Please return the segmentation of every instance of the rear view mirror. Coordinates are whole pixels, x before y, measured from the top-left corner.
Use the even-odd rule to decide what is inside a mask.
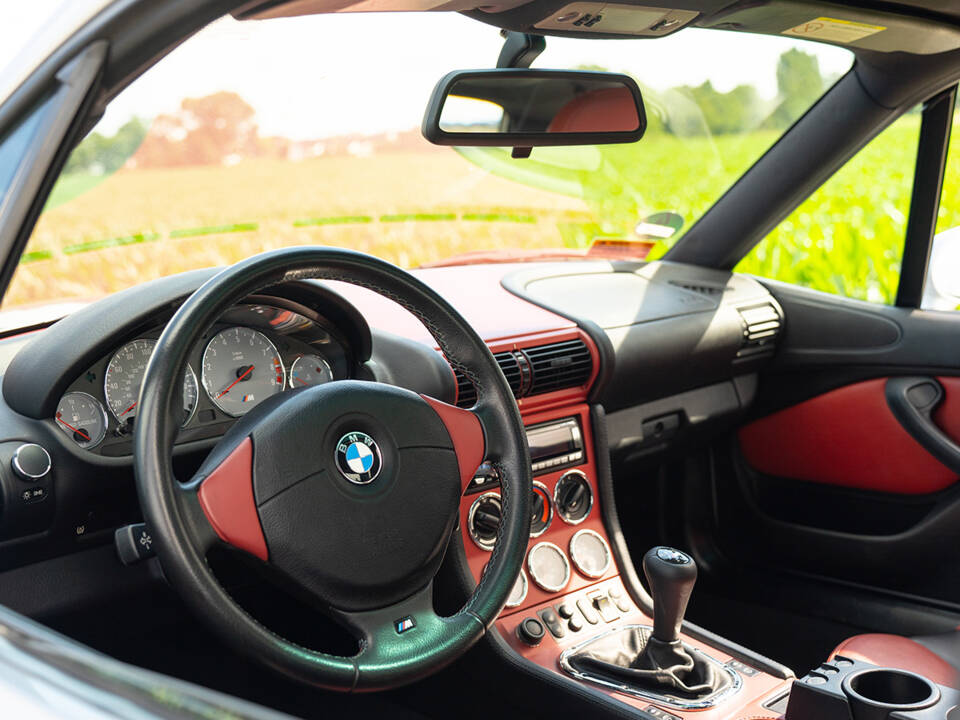
[[[534,147],[541,146],[584,145],[635,142],[641,138],[646,128],[646,120],[640,91],[635,81],[627,75],[596,72],[518,69],[503,69],[453,72],[441,79],[434,91],[423,120],[422,132],[426,139],[437,145]]]

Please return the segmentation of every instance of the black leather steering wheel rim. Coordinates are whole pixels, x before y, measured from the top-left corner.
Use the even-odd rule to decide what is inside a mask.
[[[155,540],[155,548],[168,581],[186,601],[227,643],[290,677],[309,684],[341,691],[380,690],[411,682],[442,668],[468,650],[494,622],[506,601],[522,565],[528,539],[531,478],[525,432],[513,394],[487,346],[463,317],[433,290],[408,273],[382,260],[354,251],[324,247],[299,247],[268,252],[232,265],[207,282],[183,303],[166,327],[147,366],[140,396],[134,451],[137,488],[144,516]],[[286,281],[305,279],[339,280],[365,287],[401,304],[424,323],[451,364],[467,375],[477,388],[477,403],[471,410],[482,426],[486,458],[500,475],[503,514],[496,544],[483,577],[459,613],[442,619],[432,612],[432,583],[400,603],[378,610],[347,614],[334,610],[333,614],[357,631],[362,651],[354,657],[332,655],[296,645],[264,627],[242,609],[216,579],[206,561],[206,550],[219,540],[197,501],[197,480],[182,486],[173,475],[172,448],[180,424],[176,388],[191,349],[226,310],[250,294]],[[397,608],[423,619],[416,632],[395,638],[379,627],[396,621]]]

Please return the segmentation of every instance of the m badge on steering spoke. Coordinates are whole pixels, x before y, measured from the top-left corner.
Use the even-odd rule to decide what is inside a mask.
[[[375,441],[368,435],[362,432],[351,432],[346,434],[338,441],[335,453],[335,458],[338,469],[345,478],[355,484],[362,485],[369,484],[378,476],[382,468],[382,458],[380,450]]]

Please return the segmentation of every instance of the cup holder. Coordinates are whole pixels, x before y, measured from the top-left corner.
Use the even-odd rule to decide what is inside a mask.
[[[886,668],[872,668],[853,673],[843,679],[842,688],[848,699],[854,720],[888,720],[891,712],[918,710],[934,704],[940,699],[940,692],[936,685],[924,677],[911,672]]]

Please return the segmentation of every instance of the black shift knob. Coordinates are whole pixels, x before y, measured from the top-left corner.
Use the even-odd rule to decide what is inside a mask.
[[[697,577],[697,568],[693,558],[685,553],[669,547],[657,546],[646,553],[643,559],[643,567],[653,600],[654,610],[654,622],[653,637],[665,643],[671,643],[678,640],[681,626],[690,596]]]

